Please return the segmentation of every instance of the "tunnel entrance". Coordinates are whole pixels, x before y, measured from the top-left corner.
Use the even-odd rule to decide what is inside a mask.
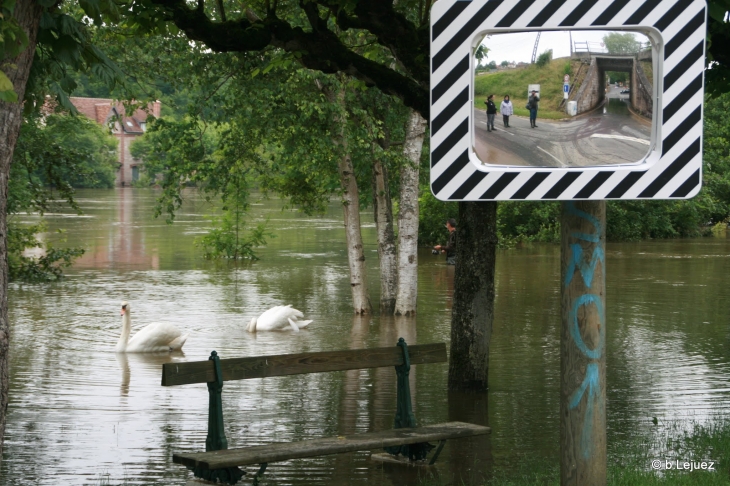
[[[606,102],[606,98],[618,98],[628,101],[631,111],[647,118],[651,119],[653,114],[652,75],[652,64],[651,57],[642,60],[641,56],[629,55],[600,55],[592,54],[589,71],[575,98],[578,104],[578,113],[583,113],[589,111]],[[628,80],[625,86],[607,85],[607,72],[624,72],[628,74]]]

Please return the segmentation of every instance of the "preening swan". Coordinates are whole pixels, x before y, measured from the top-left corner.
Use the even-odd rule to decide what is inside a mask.
[[[121,305],[122,327],[122,332],[115,351],[119,353],[125,352],[130,353],[161,352],[180,351],[189,335],[183,334],[173,325],[168,323],[152,323],[140,330],[129,340],[131,329],[131,311],[129,303],[125,301]]]
[[[262,331],[279,331],[291,329],[296,332],[310,324],[313,320],[298,320],[304,316],[302,312],[289,305],[285,306],[277,306],[270,309],[261,314],[258,318],[254,317],[247,326],[247,331],[252,333]]]

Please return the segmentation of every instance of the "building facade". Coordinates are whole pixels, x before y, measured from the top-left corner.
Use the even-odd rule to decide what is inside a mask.
[[[110,99],[70,97],[72,103],[80,113],[102,125],[112,127],[112,133],[117,139],[119,144],[118,153],[119,167],[117,171],[116,185],[121,187],[128,186],[139,177],[142,164],[140,160],[134,159],[130,152],[130,145],[135,138],[141,136],[146,130],[148,116],[160,117],[162,104],[158,101],[149,104],[146,110],[138,109],[129,117],[125,112],[125,108],[121,102]]]

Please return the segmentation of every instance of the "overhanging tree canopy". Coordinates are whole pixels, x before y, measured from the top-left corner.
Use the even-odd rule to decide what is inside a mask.
[[[132,2],[127,8],[129,23],[145,30],[165,29],[165,22],[171,22],[191,39],[202,42],[215,51],[224,52],[260,51],[268,47],[279,48],[295,58],[305,67],[327,73],[342,72],[362,81],[369,86],[376,86],[385,93],[399,97],[407,105],[428,119],[429,111],[429,4],[423,1],[402,1],[396,5],[391,1],[347,1],[253,2],[246,8],[219,0],[214,6],[199,0],[195,9],[183,0],[141,0]],[[347,44],[341,33],[350,30],[362,31],[365,35],[362,42],[352,45]],[[385,49],[391,56],[384,62],[377,62],[373,47]]]
[[[431,3],[424,0],[305,0],[293,1],[261,0],[248,3],[198,0],[194,9],[184,0],[134,0],[125,6],[130,23],[146,30],[164,29],[167,22],[171,22],[191,39],[202,42],[215,51],[230,52],[260,51],[268,47],[276,47],[295,57],[305,67],[327,73],[343,72],[400,99],[427,119],[429,114],[429,12]],[[708,92],[714,95],[730,90],[730,55],[727,46],[730,41],[730,23],[727,16],[730,9],[730,0],[709,0],[707,62],[713,67],[707,72]],[[350,29],[366,33],[365,42],[355,45],[348,45],[339,34]],[[392,61],[378,62],[369,54],[373,45],[382,46],[392,57]]]

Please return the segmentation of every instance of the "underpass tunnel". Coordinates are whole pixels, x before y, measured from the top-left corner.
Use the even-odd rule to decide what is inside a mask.
[[[601,100],[601,103],[605,101],[607,90],[606,81],[608,72],[622,72],[628,74],[629,82],[629,86],[633,88],[632,77],[632,72],[634,68],[634,61],[633,57],[622,57],[618,58],[614,57],[596,57],[596,65],[599,72],[599,76],[600,82],[598,87]]]
[[[629,89],[629,96],[628,100],[633,112],[642,115],[651,119],[653,109],[652,102],[652,81],[645,72],[640,61],[632,56],[630,57],[623,56],[623,57],[596,56],[596,67],[598,71],[598,86],[599,104],[604,102],[607,91],[606,87],[607,72],[623,72],[627,73],[629,78],[628,85],[625,89]]]

